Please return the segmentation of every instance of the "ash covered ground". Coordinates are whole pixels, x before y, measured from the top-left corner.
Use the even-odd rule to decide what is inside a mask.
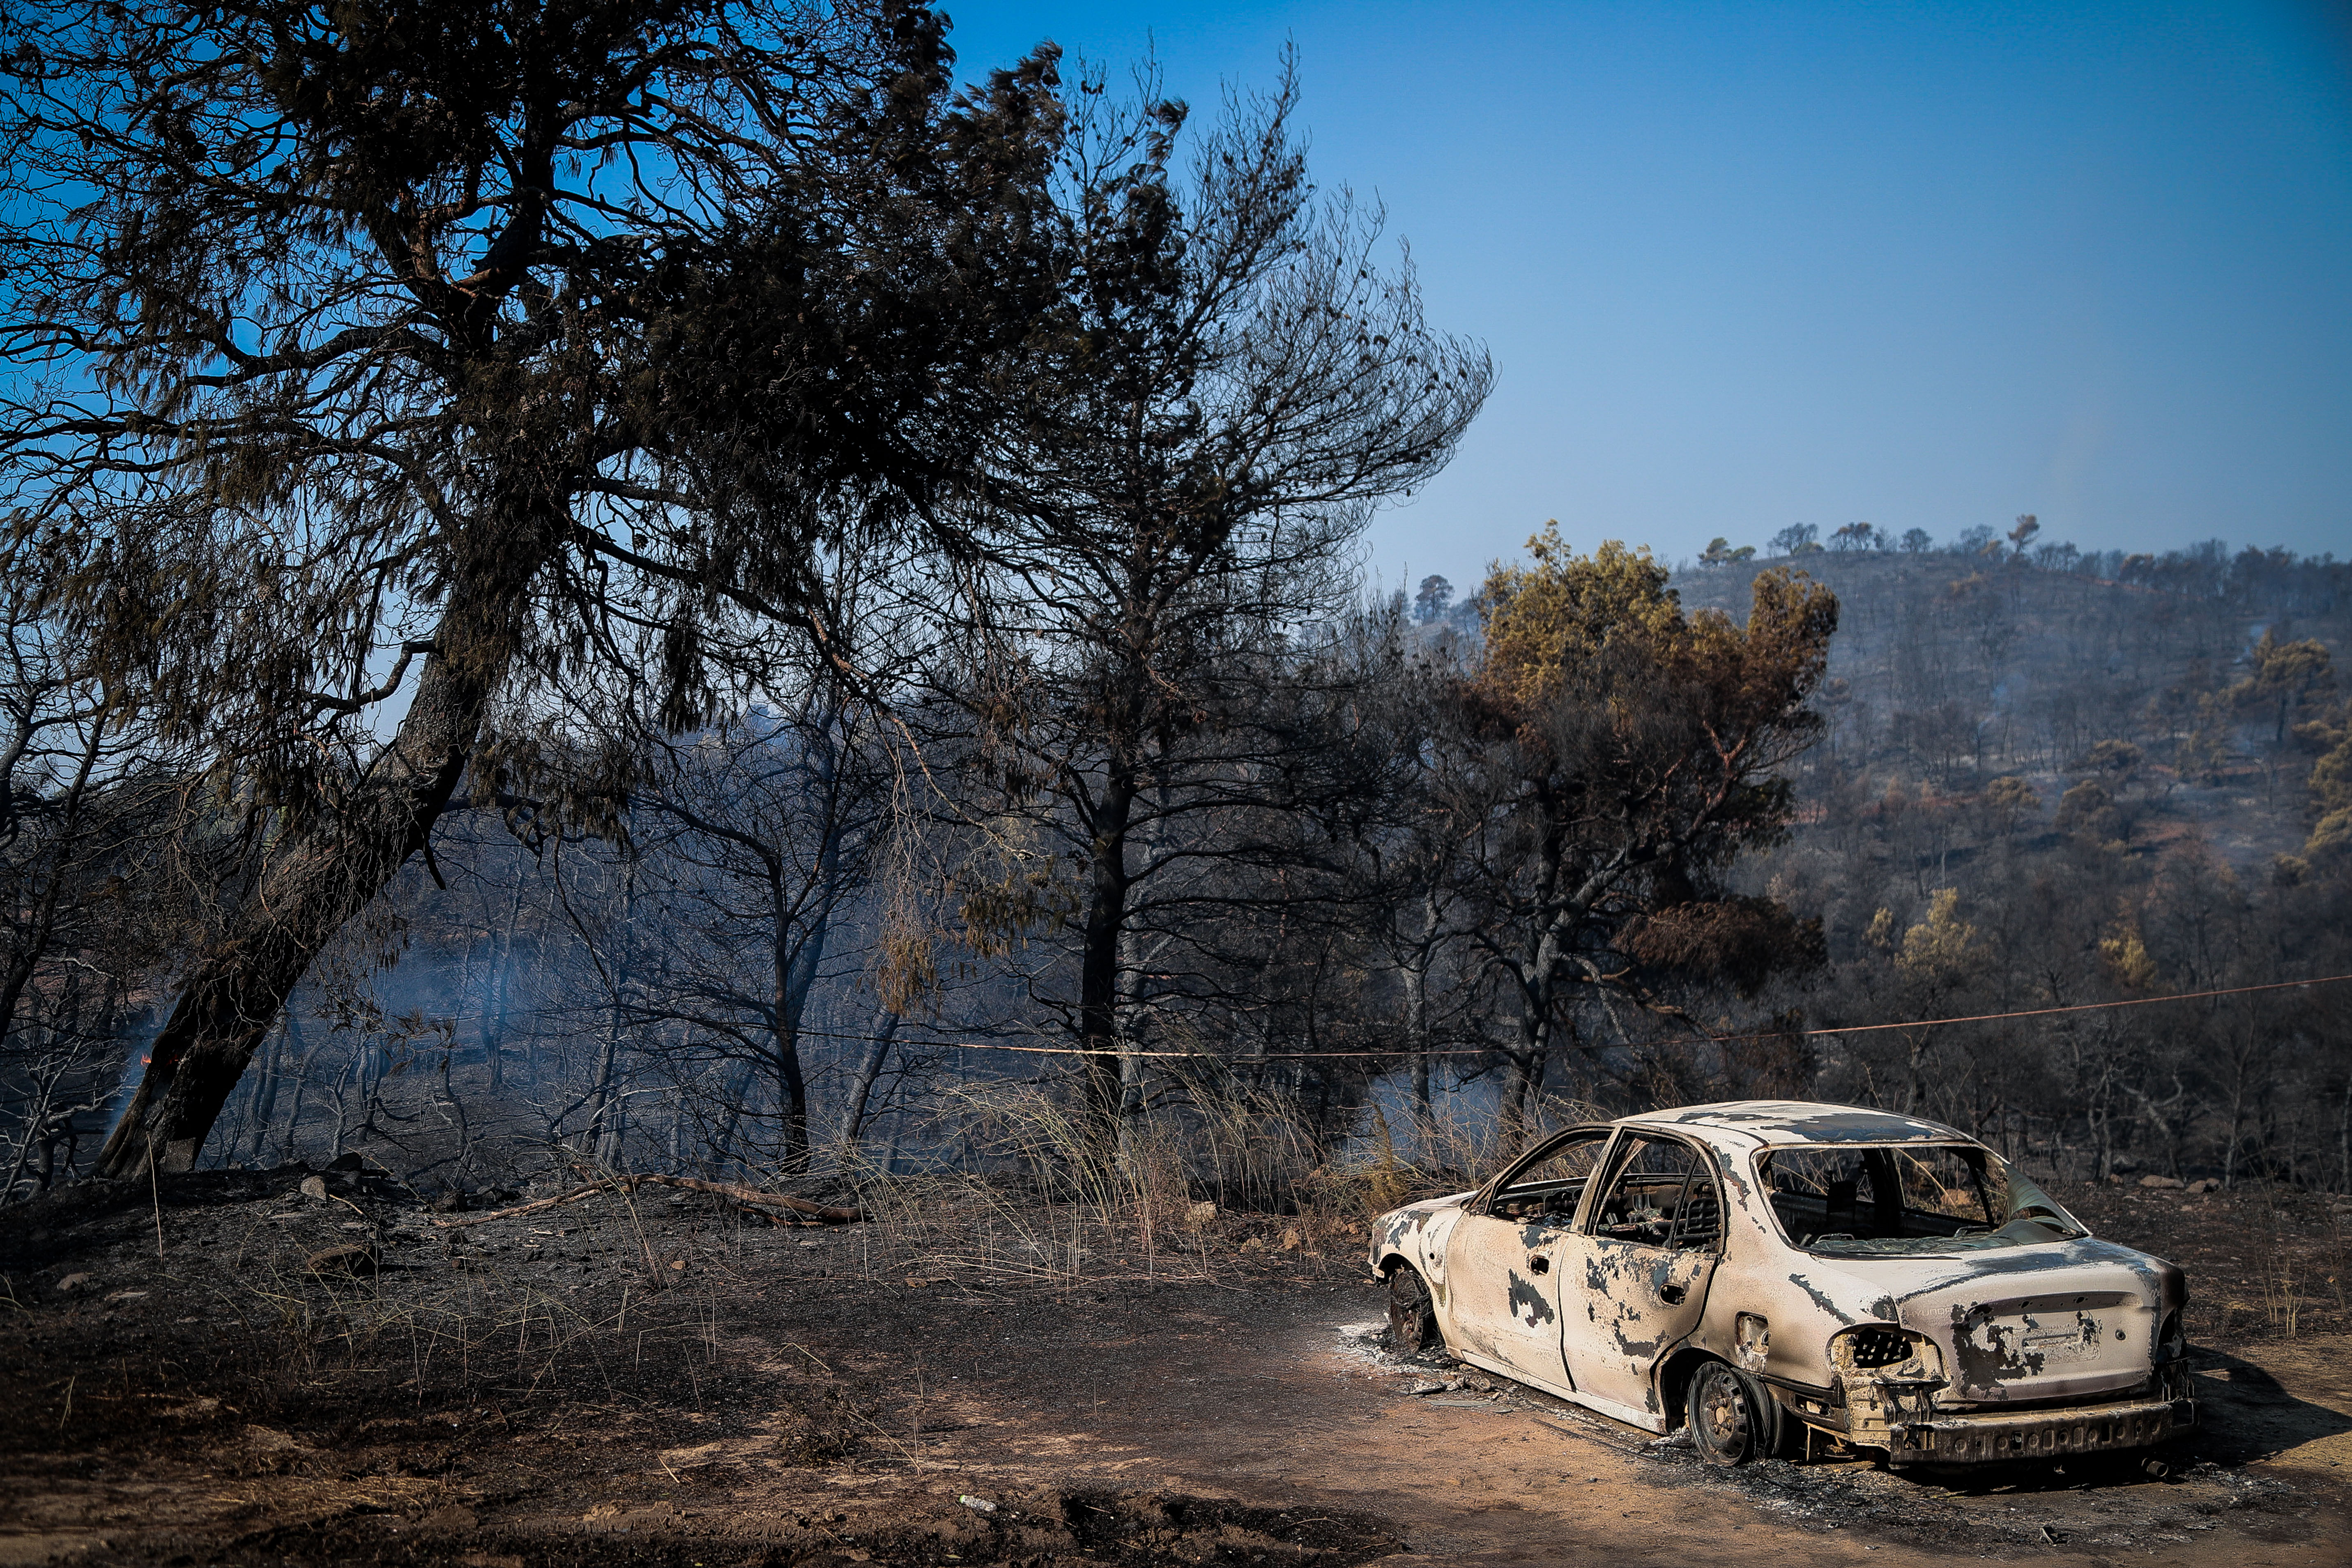
[[[2116,1462],[1921,1479],[1846,1458],[1716,1472],[1684,1450],[1439,1360],[1400,1362],[1380,1345],[1381,1297],[1348,1225],[1229,1214],[1147,1236],[973,1183],[901,1184],[869,1224],[776,1226],[704,1196],[646,1189],[472,1224],[364,1171],[170,1177],[157,1189],[78,1188],[12,1214],[0,1232],[0,1388],[8,1399],[0,1563],[781,1564],[957,1564],[1688,1562],[1695,1546],[1732,1560],[2065,1559],[2337,1564],[2352,1544],[2352,1371],[2324,1270],[2341,1257],[2343,1215],[2323,1200],[2111,1188],[2062,1194],[2105,1234],[2180,1260],[2201,1305],[2199,1386],[2213,1419],[2159,1479]],[[2293,1319],[2280,1310],[2279,1272],[2304,1279]]]

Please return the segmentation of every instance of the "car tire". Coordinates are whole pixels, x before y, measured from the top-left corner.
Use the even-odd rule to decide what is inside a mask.
[[[1743,1466],[1777,1451],[1780,1424],[1778,1405],[1754,1379],[1722,1362],[1707,1362],[1695,1373],[1687,1393],[1685,1413],[1696,1451],[1709,1463],[1727,1467]]]
[[[1437,1322],[1432,1293],[1420,1273],[1409,1264],[1399,1263],[1389,1272],[1389,1318],[1391,1348],[1395,1353],[1408,1356],[1440,1347],[1444,1340]]]

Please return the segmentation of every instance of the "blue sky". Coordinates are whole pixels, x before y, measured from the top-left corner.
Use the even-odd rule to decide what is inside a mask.
[[[1374,525],[1372,559],[1386,582],[1438,571],[1464,587],[1552,516],[1580,543],[1615,536],[1686,556],[1717,534],[1755,544],[1790,521],[1925,528],[1940,538],[2028,511],[2084,548],[2167,549],[2211,536],[2352,556],[2352,7],[2302,0],[2242,5],[1808,5],[948,4],[965,68],[1005,61],[1042,37],[1116,67],[1155,47],[1171,90],[1213,111],[1222,82],[1268,82],[1286,40],[1298,46],[1315,174],[1384,199],[1393,232],[1411,240],[1433,323],[1487,341],[1499,368],[1496,396],[1446,476]]]

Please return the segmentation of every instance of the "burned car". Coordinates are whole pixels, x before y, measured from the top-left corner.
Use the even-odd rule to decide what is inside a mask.
[[[2195,1426],[2183,1326],[2185,1279],[2172,1264],[2092,1237],[2083,1225],[1985,1145],[1949,1128],[1900,1114],[1818,1103],[1752,1101],[1689,1107],[1573,1128],[1544,1139],[1478,1190],[1408,1205],[1375,1222],[1370,1263],[1389,1283],[1394,1343],[1405,1352],[1444,1346],[1464,1361],[1658,1434],[1686,1426],[1700,1454],[1722,1465],[1842,1444],[1882,1453],[1890,1464],[1957,1465],[2145,1447]]]

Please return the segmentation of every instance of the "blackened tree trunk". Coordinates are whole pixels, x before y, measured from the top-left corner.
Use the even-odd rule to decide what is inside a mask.
[[[1132,769],[1122,758],[1114,758],[1089,816],[1092,847],[1079,954],[1078,1035],[1084,1051],[1087,1124],[1107,1157],[1115,1150],[1123,1091],[1119,1031],[1121,993],[1120,957],[1132,880],[1128,863],[1128,843],[1137,790]]]
[[[830,934],[833,912],[831,899],[824,899],[807,917],[806,929],[795,933],[790,922],[780,918],[774,943],[773,1056],[778,1079],[782,1163],[786,1170],[805,1170],[809,1158],[809,1097],[801,1047],[803,1020]],[[838,857],[828,848],[825,875],[836,873]],[[774,901],[781,910],[790,906],[780,890]]]
[[[265,1036],[267,1049],[251,1094],[247,1124],[242,1136],[250,1158],[257,1162],[263,1158],[271,1125],[275,1120],[278,1092],[284,1078],[284,1063],[287,1053],[287,1029],[279,1026]],[[239,1139],[232,1136],[228,1152],[234,1156]],[[292,1010],[290,1003],[284,1015],[290,1018]]]
[[[345,802],[307,818],[270,857],[235,924],[191,965],[174,1007],[151,1046],[145,1075],[99,1157],[96,1174],[119,1178],[147,1170],[187,1171],[250,1059],[323,944],[360,912],[425,843],[470,762],[488,704],[520,645],[528,584],[554,545],[555,510],[544,501],[513,507],[510,526],[485,529],[473,548],[477,570],[462,574],[435,637],[415,700],[393,741],[352,784]]]

